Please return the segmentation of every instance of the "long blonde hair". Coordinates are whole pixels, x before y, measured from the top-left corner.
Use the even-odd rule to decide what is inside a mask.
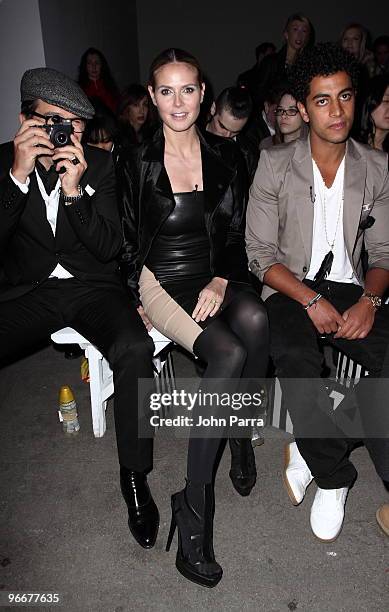
[[[359,56],[356,59],[361,62],[364,60],[366,52],[368,33],[366,29],[361,24],[357,23],[349,23],[343,30],[341,34],[340,41],[341,47],[342,45],[344,36],[349,29],[358,29],[361,35],[361,40],[359,52]]]

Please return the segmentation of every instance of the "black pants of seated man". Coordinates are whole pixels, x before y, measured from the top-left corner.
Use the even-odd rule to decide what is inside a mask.
[[[66,326],[72,327],[96,346],[108,360],[112,369],[115,390],[114,403],[114,412],[119,461],[121,465],[131,470],[149,472],[152,468],[152,439],[138,439],[138,378],[153,378],[152,364],[153,344],[135,308],[130,305],[128,296],[120,286],[98,288],[83,283],[75,279],[49,279],[36,289],[20,297],[0,304],[0,363],[5,364],[9,359],[17,357],[23,350],[32,348],[48,338],[50,334]]]
[[[322,356],[319,345],[319,335],[310,318],[300,304],[279,292],[269,297],[266,302],[270,324],[271,354],[281,386],[286,407],[290,413],[299,450],[309,467],[319,487],[329,489],[350,486],[356,477],[356,470],[349,458],[350,451],[355,444],[355,439],[346,438],[330,418],[331,404],[323,384],[316,383],[321,376]],[[379,378],[383,385],[389,377],[389,306],[383,306],[376,314],[373,327],[366,338],[358,340],[335,339],[332,334],[326,337],[326,341],[369,370],[369,378]],[[341,313],[357,302],[363,291],[358,285],[325,281],[316,289]],[[389,480],[389,439],[383,431],[382,437],[364,439],[379,476],[384,480]],[[375,418],[382,419],[382,429],[388,428],[388,409],[380,411],[371,396],[369,410],[375,410]],[[356,386],[356,395],[363,397],[363,380]],[[367,378],[364,390],[372,391]],[[318,407],[328,405],[328,413]],[[315,437],[309,437],[309,431],[313,431]],[[309,281],[305,281],[308,286],[313,284]],[[311,385],[309,379],[316,379]],[[367,408],[365,404],[361,412]]]

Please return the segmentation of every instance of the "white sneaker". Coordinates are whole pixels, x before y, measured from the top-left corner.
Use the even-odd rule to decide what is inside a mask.
[[[310,519],[311,527],[314,534],[319,540],[326,542],[332,542],[337,538],[342,528],[344,517],[344,508],[348,492],[348,487],[329,490],[318,488],[315,497],[311,510]]]
[[[299,505],[302,501],[305,495],[306,489],[311,482],[313,477],[306,463],[301,455],[295,442],[286,445],[284,451],[284,463],[283,480],[290,499],[295,506]]]

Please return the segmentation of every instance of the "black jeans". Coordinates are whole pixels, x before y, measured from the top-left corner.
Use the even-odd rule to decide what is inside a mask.
[[[349,453],[355,441],[344,437],[326,411],[318,408],[327,405],[330,411],[330,401],[323,386],[319,387],[316,380],[320,378],[322,366],[322,355],[318,342],[318,333],[309,317],[300,304],[280,293],[276,293],[266,300],[270,325],[271,353],[281,385],[284,400],[293,422],[297,444],[319,487],[327,489],[338,488],[351,485],[356,476],[356,471],[349,458]],[[387,353],[389,342],[389,306],[384,306],[376,314],[373,327],[366,339],[354,340],[336,339],[331,335],[325,338],[328,342],[368,369],[371,377],[389,378],[389,359]],[[362,288],[357,285],[325,281],[316,289],[342,313],[357,301],[362,293]],[[369,451],[378,473],[386,481],[389,477],[389,438],[365,438],[365,444]],[[323,432],[323,437],[305,437],[310,426],[314,432]],[[301,387],[296,383],[287,379],[301,379]],[[309,379],[316,379],[311,385]],[[311,281],[305,281],[308,286]]]
[[[152,361],[153,351],[153,344],[135,308],[130,305],[128,296],[120,286],[110,288],[91,286],[74,279],[50,279],[34,290],[16,299],[0,303],[0,363],[6,362],[45,340],[54,332],[66,326],[72,327],[96,346],[108,360],[112,369],[115,389],[114,410],[117,444],[120,464],[130,469],[146,472],[152,470],[152,439],[138,439],[138,378],[153,379]]]

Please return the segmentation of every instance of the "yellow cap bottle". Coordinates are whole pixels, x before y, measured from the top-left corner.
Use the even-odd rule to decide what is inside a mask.
[[[66,434],[70,434],[72,435],[77,434],[80,429],[75,398],[70,386],[61,386],[59,394],[59,418],[63,425],[63,429]]]

